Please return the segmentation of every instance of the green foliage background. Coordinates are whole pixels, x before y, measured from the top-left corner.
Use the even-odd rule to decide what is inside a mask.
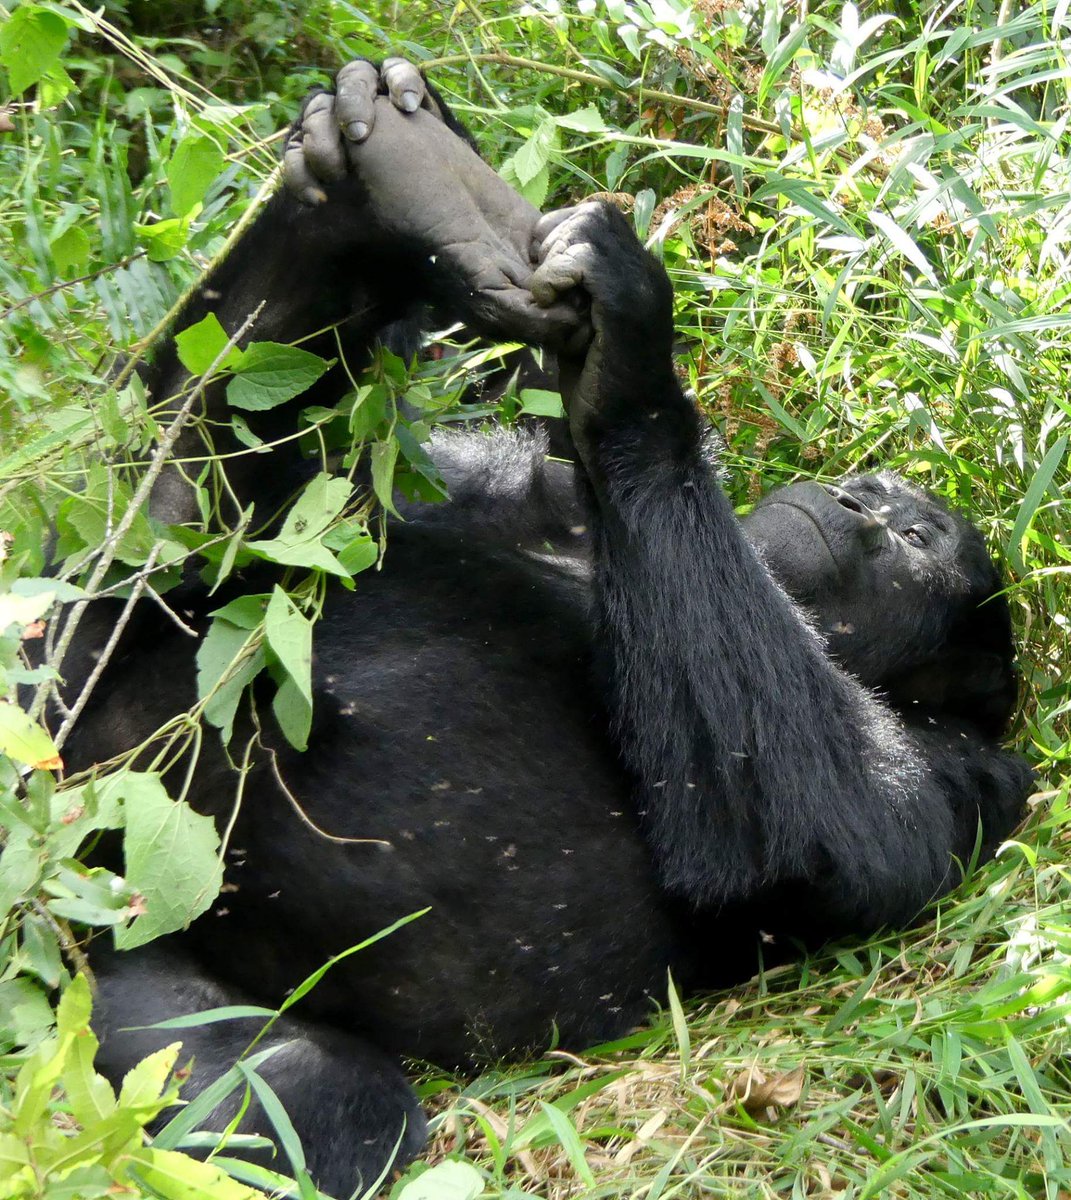
[[[323,519],[298,553],[219,520],[220,464],[205,456],[202,533],[156,529],[135,504],[162,417],[130,372],[180,296],[273,187],[278,139],[303,93],[349,57],[400,52],[425,65],[504,175],[543,208],[598,191],[615,196],[666,263],[676,287],[683,371],[725,438],[728,485],[741,506],[777,482],[889,464],[969,509],[1008,563],[1009,593],[1023,645],[1024,704],[1013,736],[1041,771],[1037,802],[1021,834],[916,931],[765,974],[747,988],[670,1010],[621,1044],[461,1082],[428,1075],[423,1090],[438,1115],[434,1154],[464,1158],[395,1185],[410,1196],[495,1195],[1058,1197],[1071,1194],[1067,1040],[1071,985],[1068,849],[1068,467],[1071,256],[1071,24],[1066,3],[902,0],[858,9],[839,0],[579,0],[345,3],[340,0],[131,0],[92,8],[73,2],[0,4],[0,11],[0,470],[0,714],[0,1195],[54,1198],[122,1193],[226,1199],[250,1194],[225,1150],[208,1169],[181,1153],[196,1142],[196,1108],[151,1147],[140,1129],[174,1093],[170,1059],[150,1062],[117,1098],[93,1075],[88,990],[74,983],[86,930],[110,927],[130,943],[173,927],[212,902],[221,853],[215,833],[160,785],[155,769],[225,724],[253,672],[268,668],[280,686],[275,710],[292,741],[302,739],[305,649],[329,575],[355,576],[375,562],[391,486],[436,490],[421,444],[436,421],[455,419],[463,386],[498,354],[477,348],[413,371],[385,359],[340,410],[305,413],[306,440],[372,455],[373,495],[325,479],[297,502]],[[129,595],[145,572],[161,594],[191,553],[222,574],[247,554],[281,563],[279,589],[221,616],[201,651],[202,696],[191,717],[164,731],[137,772],[121,761],[101,783],[49,770],[63,741],[16,707],[16,686],[36,689],[36,719],[51,675],[24,660],[28,634],[61,644],[56,606],[107,590]],[[240,409],[294,394],[315,363],[266,347],[239,366],[207,329],[187,348],[197,372],[234,371],[235,430],[257,449]],[[149,813],[182,832],[194,885],[177,894],[147,827]],[[84,847],[112,828],[124,829],[128,865],[122,878],[78,865]],[[279,1118],[280,1167],[310,1196],[299,1145]],[[474,414],[502,421],[553,401],[529,393]],[[254,1053],[231,1083],[257,1088]],[[404,392],[422,419],[401,422],[394,402]],[[60,575],[42,576],[52,528]]]

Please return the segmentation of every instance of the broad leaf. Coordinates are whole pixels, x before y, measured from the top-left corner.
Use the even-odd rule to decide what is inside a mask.
[[[62,768],[62,761],[49,734],[19,707],[7,701],[0,701],[0,754],[5,754],[18,762],[40,769],[53,770]]]
[[[59,15],[34,5],[26,4],[18,8],[0,24],[0,61],[7,70],[11,92],[16,96],[46,76],[57,65],[67,40],[68,23]]]
[[[265,632],[268,644],[310,707],[312,700],[311,684],[312,630],[311,622],[301,613],[282,589],[276,585],[268,605],[265,620]]]
[[[223,874],[217,855],[219,839],[211,818],[195,813],[188,805],[171,800],[157,775],[130,773],[121,787],[126,811],[126,830],[124,838],[125,873],[127,881],[144,898],[145,912],[124,929],[115,929],[115,945],[121,949],[128,949],[185,926],[209,907],[218,894]]]
[[[248,650],[232,672],[231,667],[250,639],[250,631],[217,616],[202,642],[196,656],[198,699],[202,700],[211,695],[205,708],[205,718],[213,725],[220,728],[224,742],[229,742],[237,707],[244,689],[264,664],[263,649]]]
[[[172,209],[178,217],[185,217],[197,203],[203,200],[208,188],[223,168],[224,155],[214,141],[204,134],[195,134],[183,138],[176,148],[167,168],[167,177],[171,195]]]
[[[229,339],[218,318],[214,313],[208,313],[201,321],[179,332],[175,338],[179,360],[192,375],[199,376],[205,374],[224,349]],[[240,359],[241,352],[235,347],[223,362],[222,368],[230,368]]]
[[[271,342],[258,342],[248,346],[234,366],[235,376],[227,386],[227,398],[230,406],[249,411],[262,411],[276,407],[305,392],[326,372],[333,363],[298,347],[282,345]]]

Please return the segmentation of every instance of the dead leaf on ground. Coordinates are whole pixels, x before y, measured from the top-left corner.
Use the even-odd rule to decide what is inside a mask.
[[[628,1163],[636,1152],[642,1148],[659,1130],[668,1118],[668,1110],[660,1109],[642,1125],[633,1141],[629,1142],[618,1151],[614,1158],[615,1165],[624,1165]]]
[[[800,1098],[805,1077],[803,1065],[792,1071],[769,1078],[757,1067],[753,1066],[740,1072],[733,1080],[728,1089],[728,1098],[732,1101],[738,1101],[750,1115],[757,1115],[768,1109],[786,1109],[796,1104]]]

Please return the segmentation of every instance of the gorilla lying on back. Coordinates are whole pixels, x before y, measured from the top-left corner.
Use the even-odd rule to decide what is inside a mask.
[[[208,1006],[252,1000],[273,1005],[324,960],[422,907],[428,914],[334,968],[268,1040],[283,1047],[260,1068],[289,1111],[321,1187],[344,1194],[419,1153],[426,1125],[395,1056],[467,1066],[559,1041],[577,1048],[624,1034],[664,992],[667,970],[691,988],[741,969],[729,961],[759,930],[804,942],[906,922],[957,881],[979,838],[986,854],[1015,826],[1031,781],[1027,766],[999,746],[1015,695],[1009,613],[978,531],[891,473],[784,488],[739,522],[720,486],[713,439],[674,376],[671,284],[617,210],[594,203],[540,217],[479,162],[444,105],[405,62],[345,67],[336,93],[309,102],[287,148],[288,183],[183,312],[179,329],[213,310],[230,331],[264,300],[255,335],[337,351],[332,324],[352,368],[380,336],[403,346],[430,302],[489,332],[555,344],[577,464],[548,459],[539,434],[439,434],[433,452],[453,497],[445,506],[408,505],[392,526],[385,568],[331,594],[315,640],[316,717],[307,755],[293,752],[263,724],[281,777],[320,830],[385,844],[325,840],[297,818],[260,750],[233,836],[226,902],[180,937],[99,961],[105,1068],[116,1076],[173,1033],[119,1030]],[[191,642],[150,615],[112,664],[68,751],[74,769],[133,745],[196,697]],[[231,479],[239,500],[267,514],[306,477],[290,441],[271,459],[239,458]],[[219,1075],[250,1040],[250,1022],[227,1022],[181,1034],[196,1059],[187,1097]],[[206,745],[190,795],[204,813],[229,814],[235,779],[220,749]],[[176,470],[152,497],[155,517],[178,522],[195,516],[190,490]],[[158,398],[180,394],[187,377],[167,344],[148,381]],[[338,398],[349,384],[338,368],[295,406]],[[293,430],[293,412],[261,414],[263,438]],[[227,427],[224,396],[210,391],[207,417]],[[222,602],[190,594],[195,623]],[[255,1104],[242,1127],[268,1131]],[[219,1127],[237,1110],[234,1096],[215,1113]]]

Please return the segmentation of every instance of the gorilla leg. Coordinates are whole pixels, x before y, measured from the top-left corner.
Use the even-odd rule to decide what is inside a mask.
[[[397,1062],[365,1039],[322,1025],[288,1017],[278,1020],[256,1049],[275,1051],[255,1069],[278,1096],[301,1140],[310,1173],[320,1188],[332,1195],[346,1196],[369,1187],[388,1166],[403,1167],[419,1153],[425,1141],[426,1119]],[[135,954],[94,955],[99,991],[94,1026],[102,1042],[97,1065],[115,1082],[145,1056],[175,1041],[182,1041],[181,1062],[192,1060],[190,1077],[182,1089],[183,1100],[195,1099],[234,1065],[264,1024],[260,1018],[229,1020],[181,1030],[143,1028],[158,1021],[221,1006],[248,1003],[248,996],[214,981],[172,944],[166,948],[148,947]],[[221,1132],[235,1118],[244,1093],[240,1086],[217,1105],[200,1127]],[[271,1122],[254,1095],[237,1131],[273,1137]],[[228,1148],[228,1152],[287,1173],[290,1166],[269,1152]],[[175,1115],[172,1109],[157,1122],[158,1129]]]

